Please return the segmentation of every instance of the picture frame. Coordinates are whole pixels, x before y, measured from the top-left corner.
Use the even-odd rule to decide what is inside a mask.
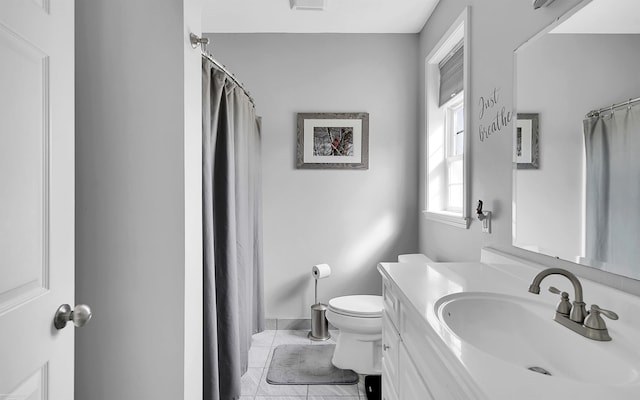
[[[368,155],[369,145],[369,114],[365,112],[357,112],[353,113],[297,113],[297,150],[296,165],[298,169],[368,169],[369,159]]]
[[[539,150],[539,113],[518,113],[514,141],[514,158],[517,169],[538,169],[540,157]]]

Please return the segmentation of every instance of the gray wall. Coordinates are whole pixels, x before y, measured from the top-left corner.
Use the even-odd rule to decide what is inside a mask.
[[[244,82],[256,101],[258,114],[263,116],[262,133],[264,222],[265,292],[267,318],[309,318],[309,307],[313,300],[312,265],[326,261],[332,266],[332,276],[319,282],[319,297],[322,302],[339,295],[381,293],[381,282],[375,266],[380,260],[396,260],[398,254],[417,250],[418,211],[417,198],[417,118],[418,89],[415,84],[418,71],[417,53],[418,35],[264,34],[215,34],[210,36],[213,54]],[[299,170],[295,168],[297,112],[368,112],[370,116],[370,165],[368,170]]]
[[[506,111],[513,111],[513,51],[543,28],[577,4],[579,0],[556,1],[551,6],[534,11],[529,1],[494,0],[489,2],[480,0],[447,0],[440,3],[420,34],[420,110],[424,110],[424,61],[426,56],[467,5],[471,6],[470,30],[471,38],[470,55],[471,59],[470,94],[472,98],[470,115],[471,197],[473,207],[479,198],[485,201],[485,209],[493,211],[492,234],[483,234],[479,223],[475,217],[467,231],[420,218],[420,250],[436,260],[444,261],[463,260],[479,260],[481,247],[489,246],[548,265],[568,268],[584,276],[624,290],[640,293],[640,282],[609,274],[522,250],[511,246],[512,222],[512,123],[482,141],[478,133],[481,125],[486,126],[488,119],[504,106]],[[490,111],[494,112],[480,120],[479,98],[490,95],[495,88],[499,89],[499,105]],[[420,111],[421,162],[420,193],[424,194],[424,142],[423,138],[425,115]],[[548,221],[548,228],[553,229],[554,221]],[[420,198],[420,206],[424,205],[424,198]]]
[[[94,315],[92,321],[76,334],[76,399],[106,400],[119,399],[176,399],[201,397],[201,302],[201,263],[194,254],[202,252],[197,240],[202,221],[186,209],[200,210],[200,202],[193,194],[201,184],[198,165],[194,179],[185,179],[187,168],[186,157],[200,157],[201,118],[198,105],[200,100],[200,55],[188,49],[185,20],[187,13],[196,30],[200,18],[193,19],[192,6],[189,1],[115,1],[87,0],[76,3],[76,300],[91,305]],[[195,245],[185,243],[186,237],[196,237]],[[184,117],[190,104],[197,112]],[[195,318],[185,320],[182,316],[194,314]]]

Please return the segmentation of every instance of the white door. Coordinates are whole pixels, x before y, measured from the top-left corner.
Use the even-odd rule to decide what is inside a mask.
[[[52,322],[57,308],[64,303],[74,305],[74,0],[0,0],[0,399],[38,399],[73,400],[73,353],[74,333],[73,324],[62,330],[55,329]]]

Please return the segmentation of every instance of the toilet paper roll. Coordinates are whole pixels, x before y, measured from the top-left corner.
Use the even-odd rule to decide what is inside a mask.
[[[315,279],[320,279],[328,277],[331,273],[331,269],[329,265],[327,264],[317,264],[319,265],[314,265],[312,268],[312,274]]]

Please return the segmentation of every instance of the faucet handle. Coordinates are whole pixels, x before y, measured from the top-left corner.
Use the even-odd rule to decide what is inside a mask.
[[[550,286],[548,289],[549,292],[556,294],[561,294],[561,292],[560,290],[553,286]],[[566,293],[567,292],[562,292],[562,293]]]
[[[558,289],[552,286],[548,288],[549,292],[556,294],[561,294],[561,299],[557,306],[556,312],[565,316],[569,316],[572,308],[572,306],[569,300],[569,296],[567,292],[562,292]]]
[[[605,316],[612,320],[618,320],[619,318],[618,314],[610,310],[603,309],[598,306],[599,305],[593,304],[590,308],[590,312],[593,313],[593,312],[600,313]]]
[[[603,315],[613,320],[617,320],[619,318],[617,314],[613,311],[607,310],[601,308],[597,305],[593,304],[590,308],[590,313],[586,318],[584,322],[585,327],[593,329],[602,330],[607,329],[605,322],[600,315]]]
[[[608,332],[605,322],[600,314],[604,315],[613,320],[616,320],[620,317],[614,312],[609,310],[601,309],[598,305],[593,304],[590,309],[590,311],[584,321],[584,326],[586,329],[586,337],[596,340],[603,341],[608,341],[612,340]]]

